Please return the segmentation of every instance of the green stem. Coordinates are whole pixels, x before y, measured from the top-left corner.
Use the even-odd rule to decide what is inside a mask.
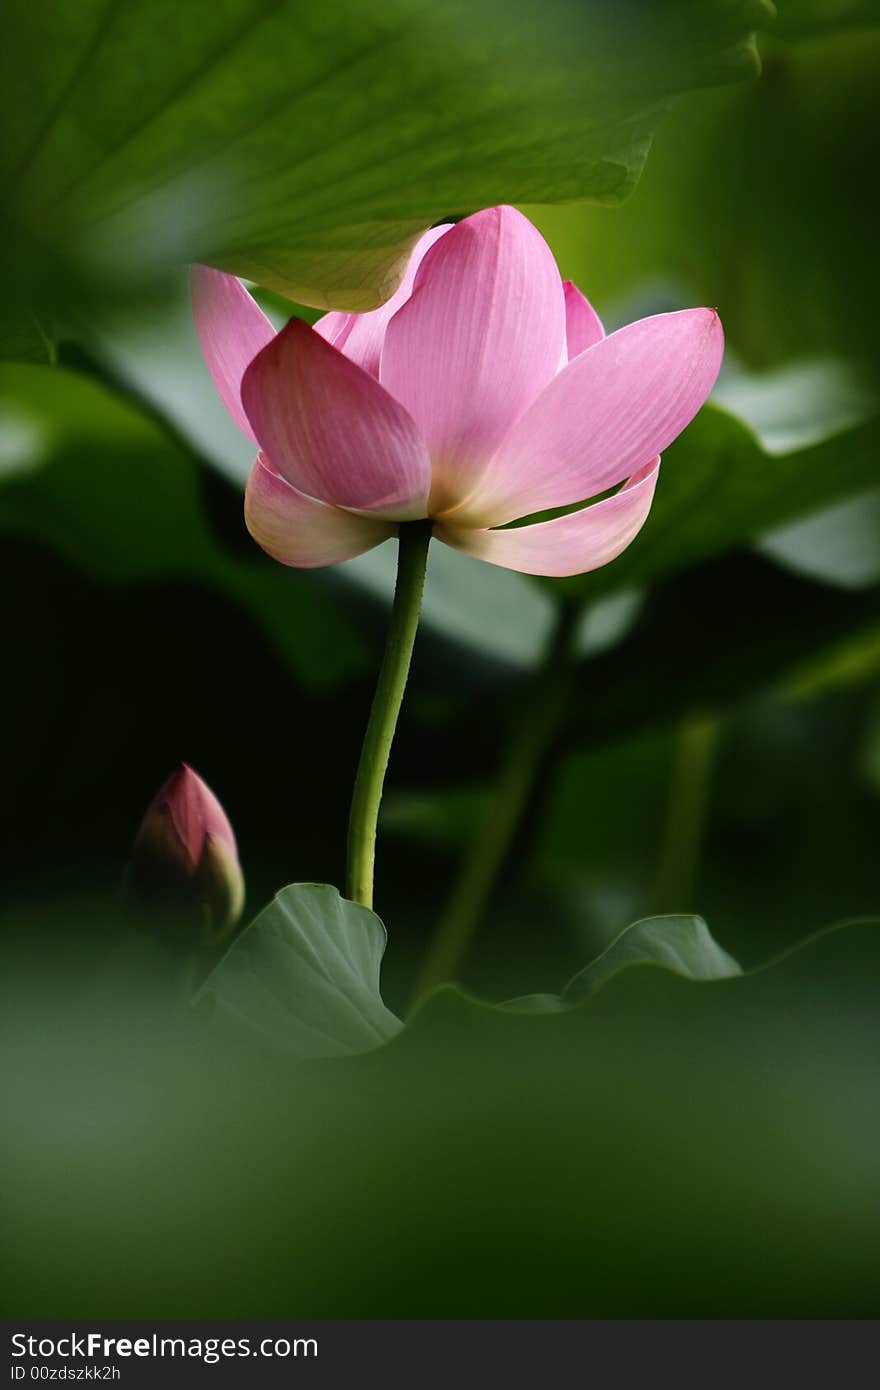
[[[417,1003],[433,986],[453,978],[464,960],[486,908],[493,887],[522,822],[548,749],[560,724],[568,699],[568,681],[573,635],[582,611],[576,603],[562,605],[542,663],[536,674],[503,763],[483,821],[465,859],[462,870],[432,938],[415,986],[412,1002]]]
[[[400,524],[397,581],[385,650],[360,757],[354,788],[349,821],[347,875],[347,897],[354,901],[372,908],[376,830],[385,774],[408,675],[419,616],[432,528],[430,519]]]
[[[697,716],[685,720],[676,732],[664,834],[652,896],[652,910],[659,912],[679,912],[693,909],[693,898],[718,734],[718,721],[715,717]]]

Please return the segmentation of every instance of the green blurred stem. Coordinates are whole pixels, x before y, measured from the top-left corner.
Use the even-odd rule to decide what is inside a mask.
[[[693,896],[709,798],[709,792],[718,738],[719,722],[713,716],[694,716],[682,722],[676,731],[665,826],[652,897],[652,910],[659,912],[678,912],[693,910]]]
[[[454,978],[464,960],[484,913],[497,877],[521,825],[547,753],[560,726],[568,700],[573,638],[583,611],[577,603],[564,602],[561,606],[543,659],[522,709],[480,829],[472,844],[429,946],[415,985],[412,1002],[416,1002],[434,986]]]
[[[372,908],[376,830],[386,770],[409,671],[422,599],[432,527],[430,519],[400,523],[398,571],[387,641],[361,753],[353,794],[348,831],[347,896],[354,901]]]

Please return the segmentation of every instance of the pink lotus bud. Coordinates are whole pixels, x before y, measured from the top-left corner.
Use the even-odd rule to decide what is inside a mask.
[[[148,808],[138,832],[126,876],[125,890],[128,901],[153,929],[166,930],[171,937],[182,923],[191,925],[206,943],[215,943],[232,930],[241,915],[244,899],[244,884],[233,830],[220,803],[206,783],[188,766],[182,763],[161,787]]]

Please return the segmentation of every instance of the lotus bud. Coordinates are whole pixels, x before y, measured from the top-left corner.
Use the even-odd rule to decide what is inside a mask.
[[[129,903],[148,927],[174,937],[181,926],[190,925],[204,944],[214,944],[231,932],[240,917],[244,900],[244,885],[233,830],[219,801],[204,781],[187,765],[182,763],[160,788],[147,810],[136,838],[126,876],[125,891]]]

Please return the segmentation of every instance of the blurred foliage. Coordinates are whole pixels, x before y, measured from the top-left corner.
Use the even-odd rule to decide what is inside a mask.
[[[283,570],[262,564],[249,546],[242,559],[223,551],[207,522],[201,487],[203,470],[198,459],[132,403],[81,373],[5,362],[0,365],[0,388],[4,401],[0,451],[0,532],[27,536],[52,547],[104,583],[119,586],[153,580],[195,581],[216,589],[256,617],[303,681],[333,681],[364,664],[364,650],[354,627],[307,577],[295,584]],[[215,667],[220,672],[231,653],[216,652]]]
[[[556,249],[563,273],[576,280],[610,321],[638,284],[671,287],[677,298],[718,307],[729,344],[753,369],[797,358],[839,354],[877,360],[876,214],[874,201],[865,191],[865,171],[874,166],[879,154],[875,101],[880,42],[880,14],[876,5],[851,6],[827,3],[778,5],[784,39],[762,41],[763,73],[758,82],[688,96],[658,133],[642,180],[628,204],[612,212],[597,208],[534,209],[535,218]],[[819,35],[804,21],[807,37],[799,37],[800,23],[809,13],[826,20]]]
[[[876,0],[786,0],[778,9],[772,27],[773,32],[790,38],[800,38],[824,32],[864,27],[878,21],[878,10]]]
[[[875,163],[880,15],[859,0],[757,0],[479,5],[230,3],[212,7],[37,0],[12,15],[1,52],[8,292],[0,318],[0,563],[9,671],[2,685],[5,999],[8,1243],[17,1269],[6,1312],[47,1316],[874,1316],[878,933],[868,921],[812,937],[826,923],[878,912],[880,541],[878,526]],[[187,758],[219,793],[237,830],[253,914],[290,880],[340,882],[350,786],[385,625],[394,546],[323,574],[284,572],[258,553],[242,530],[241,486],[251,449],[225,420],[199,356],[182,291],[185,259],[207,258],[312,304],[372,304],[392,287],[404,249],[425,223],[496,200],[567,204],[526,208],[611,327],[639,313],[702,302],[719,306],[730,350],[713,400],[665,456],[655,507],[641,536],[617,563],[568,584],[536,584],[437,548],[381,829],[378,901],[390,934],[381,994],[398,1014],[518,726],[539,712],[531,679],[561,604],[579,604],[561,708],[459,989],[439,991],[378,1053],[293,1069],[224,1024],[246,999],[266,1024],[305,998],[312,1029],[338,1008],[359,1038],[379,1000],[380,925],[358,934],[332,889],[330,915],[269,906],[232,949],[214,1022],[181,1016],[179,966],[119,921],[116,890],[144,805],[177,759]],[[744,963],[743,977],[697,982],[631,963],[581,1007],[535,1017],[474,1002],[553,992],[639,918],[672,909],[688,944]],[[677,902],[658,902],[664,846],[675,829],[674,777],[695,720],[713,730],[692,837],[699,854]],[[337,945],[354,944],[340,997]],[[762,76],[749,30],[761,27]]]
[[[786,960],[740,979],[693,982],[649,965],[624,969],[585,1007],[539,1017],[478,1006],[450,989],[440,992],[387,1049],[348,1061],[315,1063],[290,1074],[233,1047],[215,1028],[206,1034],[158,1017],[145,988],[159,970],[140,957],[97,979],[67,969],[66,979],[37,963],[3,1005],[2,1026],[16,1041],[3,1081],[5,1112],[15,1115],[5,1152],[5,1242],[17,1269],[2,1298],[6,1316],[208,1316],[451,1317],[873,1317],[877,1314],[875,1185],[880,1146],[876,1109],[878,925],[864,922],[823,934]],[[125,1014],[111,1000],[125,981]]]

